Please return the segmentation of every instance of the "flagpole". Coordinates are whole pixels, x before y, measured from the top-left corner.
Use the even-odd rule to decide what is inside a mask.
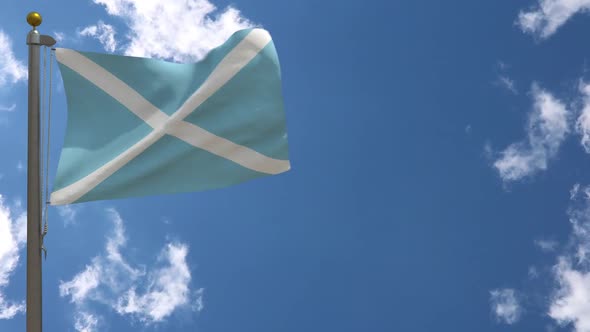
[[[39,95],[40,59],[40,49],[42,45],[51,46],[55,44],[55,40],[49,36],[42,35],[35,29],[43,22],[40,13],[32,12],[27,15],[27,22],[34,28],[27,34],[27,45],[29,45],[28,78],[28,148],[27,171],[27,262],[26,285],[26,332],[42,332],[42,296],[41,241],[41,212],[40,145],[40,99]]]

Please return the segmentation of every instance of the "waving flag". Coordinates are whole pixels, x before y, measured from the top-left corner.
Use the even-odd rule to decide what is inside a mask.
[[[203,190],[225,187],[258,177],[278,174],[289,170],[286,127],[281,90],[280,68],[274,45],[268,32],[260,29],[250,29],[237,32],[224,44],[210,52],[204,60],[193,64],[180,64],[151,59],[83,52],[57,48],[56,53],[66,92],[68,109],[68,126],[50,202],[54,205],[96,200]]]

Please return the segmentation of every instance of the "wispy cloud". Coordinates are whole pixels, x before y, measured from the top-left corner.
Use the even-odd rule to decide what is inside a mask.
[[[11,106],[4,106],[0,105],[0,112],[13,112],[16,108],[16,104],[13,103]]]
[[[203,297],[204,289],[202,288],[198,288],[194,293],[195,297],[194,295],[195,300],[191,307],[193,311],[198,312],[202,311],[204,308],[204,302]]]
[[[511,78],[508,74],[508,70],[510,69],[510,65],[502,61],[498,61],[496,65],[497,75],[496,79],[493,83],[498,86],[515,95],[519,93],[516,84],[515,80]]]
[[[580,184],[576,182],[570,191],[570,199],[574,199],[578,194],[580,189]]]
[[[66,40],[66,34],[64,32],[60,32],[56,31],[54,33],[53,31],[53,36],[57,43],[60,43]]]
[[[8,35],[4,33],[4,31],[0,30],[0,54],[3,54],[0,58],[0,87],[5,85],[8,83],[14,83],[25,80],[28,76],[26,66],[21,61],[17,60],[12,49],[12,41]]]
[[[26,242],[26,215],[23,214],[17,215],[5,204],[1,195],[0,198],[0,319],[10,319],[19,313],[24,312],[25,307],[23,301],[19,302],[7,301],[2,291],[9,283],[9,278],[14,272],[18,264],[20,257],[20,252]]]
[[[502,74],[498,76],[497,83],[500,87],[502,87],[513,94],[518,94],[518,90],[517,90],[515,81],[509,77]]]
[[[559,244],[557,241],[544,239],[539,239],[534,241],[534,244],[540,249],[545,252],[551,252],[556,250]]]
[[[98,318],[93,314],[82,311],[76,314],[74,326],[75,329],[80,332],[93,332],[98,331],[97,326],[98,328]]]
[[[490,302],[492,311],[496,318],[500,321],[507,324],[513,324],[517,322],[520,318],[522,311],[521,305],[520,305],[514,289],[497,289],[490,292]]]
[[[500,71],[504,71],[510,68],[511,66],[507,63],[503,61],[499,60],[497,63],[497,66]]]
[[[129,289],[123,296],[119,298],[115,307],[118,314],[131,314],[137,317],[140,321],[149,323],[154,322],[159,322],[171,314],[176,308],[189,305],[192,297],[188,286],[191,278],[190,272],[186,263],[186,256],[188,252],[188,248],[184,245],[180,245],[168,244],[160,255],[159,262],[165,266],[151,272],[148,276],[148,288],[142,293],[138,294],[136,288]],[[201,303],[197,310],[202,310],[202,289],[194,293],[196,301]]]
[[[115,37],[116,32],[114,27],[99,20],[97,24],[86,27],[77,33],[81,36],[94,37],[99,41],[106,51],[110,52],[114,52],[117,46],[117,43]]]
[[[122,219],[116,211],[111,209],[108,213],[114,227],[112,233],[108,236],[104,253],[93,258],[90,264],[68,281],[61,281],[60,286],[60,296],[69,297],[71,302],[88,314],[77,317],[75,326],[80,331],[94,331],[100,323],[100,317],[89,313],[88,309],[94,304],[106,305],[122,316],[130,316],[147,325],[163,321],[178,309],[186,308],[190,310],[202,309],[202,289],[190,291],[191,274],[186,259],[188,252],[188,245],[180,243],[169,243],[162,249],[156,264],[149,268],[141,267],[133,267],[124,256],[122,250],[126,245],[127,239]],[[195,303],[201,303],[201,306],[195,307]],[[84,330],[83,326],[92,326]]]
[[[561,325],[572,324],[575,332],[590,332],[590,298],[590,197],[586,195],[572,195],[572,205],[568,211],[569,219],[572,226],[569,244],[558,257],[556,265],[552,269],[555,282],[555,286],[550,297],[549,307],[547,311],[548,316],[555,320]],[[582,189],[585,193],[590,193],[590,185]],[[576,191],[580,189],[580,185],[575,185]]]
[[[70,205],[62,205],[56,207],[59,215],[62,217],[63,221],[66,226],[75,223],[78,210],[78,208]]]
[[[123,51],[126,55],[169,59],[179,62],[187,62],[201,59],[208,51],[224,42],[235,31],[253,26],[253,24],[241,15],[239,11],[233,7],[228,7],[220,12],[209,0],[171,1],[164,4],[158,0],[93,0],[94,3],[104,6],[108,14],[122,19],[129,29],[126,35],[127,39],[121,42]]]
[[[93,25],[88,25],[84,27],[79,27],[73,32],[54,31],[50,34],[55,38],[57,47],[80,47],[80,44],[87,38],[94,38],[105,47],[105,43],[107,43],[109,39],[107,33],[106,35],[104,29],[101,29],[101,24],[99,24],[104,21],[99,21]],[[62,89],[59,82],[56,82],[57,90]],[[61,78],[58,70],[56,73],[57,77]],[[81,35],[82,31],[84,31],[84,35]]]
[[[538,3],[528,11],[521,11],[518,16],[517,23],[525,33],[529,33],[541,39],[547,38],[552,35],[575,14],[582,12],[586,12],[590,10],[590,0],[538,0]]]
[[[582,94],[583,103],[583,107],[579,117],[576,122],[576,129],[577,133],[581,135],[581,144],[587,153],[590,153],[590,84],[584,83],[580,83],[580,91]]]
[[[559,287],[551,303],[548,315],[557,321],[561,324],[573,324],[576,332],[590,332],[590,304],[588,300],[590,297],[590,273],[581,271],[572,266],[571,262],[566,259],[561,259],[559,263],[555,268],[555,273]]]
[[[102,270],[97,261],[91,265],[87,265],[84,270],[76,275],[72,280],[65,282],[61,282],[59,287],[61,297],[70,296],[71,302],[81,304],[85,301],[90,292],[94,290],[99,286]]]
[[[541,170],[546,170],[549,160],[555,157],[569,130],[569,113],[564,104],[548,92],[533,84],[532,93],[534,101],[533,110],[530,114],[527,127],[527,140],[512,144],[501,152],[501,157],[492,164],[497,170],[502,179],[506,182],[519,180],[525,177],[530,176]]]

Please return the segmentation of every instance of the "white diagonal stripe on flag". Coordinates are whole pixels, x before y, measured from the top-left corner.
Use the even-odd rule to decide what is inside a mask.
[[[124,82],[97,64],[76,51],[58,48],[55,52],[58,61],[89,81],[119,102],[153,128],[157,128],[167,121],[168,115],[159,109]]]
[[[254,29],[231,51],[220,62],[206,80],[185,102],[175,113],[169,116],[157,108],[129,86],[97,64],[75,51],[60,49],[56,51],[58,61],[76,72],[110,95],[153,128],[152,132],[119,155],[83,178],[51,194],[51,204],[68,204],[77,200],[94,188],[167,134],[174,136],[192,145],[232,161],[244,167],[267,174],[277,174],[290,169],[290,161],[271,158],[247,147],[237,144],[193,124],[182,121],[218,90],[222,87],[258,54],[270,41],[270,35],[264,30]]]

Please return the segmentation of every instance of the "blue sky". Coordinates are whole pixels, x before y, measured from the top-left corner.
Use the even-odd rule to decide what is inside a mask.
[[[590,331],[590,172],[590,111],[589,44],[584,39],[590,28],[589,0],[466,1],[295,1],[169,1],[109,0],[37,2],[33,4],[8,0],[0,13],[0,302],[0,332],[24,329],[25,270],[24,233],[26,186],[26,32],[25,14],[36,9],[45,17],[39,31],[59,38],[58,46],[87,51],[144,56],[182,62],[195,61],[242,27],[261,26],[271,32],[280,58],[292,170],[284,174],[208,192],[93,202],[49,209],[48,259],[44,264],[44,326],[47,331],[377,331]],[[53,179],[65,130],[65,97],[57,69],[54,78],[50,183]],[[135,306],[122,306],[131,297],[137,301]]]

